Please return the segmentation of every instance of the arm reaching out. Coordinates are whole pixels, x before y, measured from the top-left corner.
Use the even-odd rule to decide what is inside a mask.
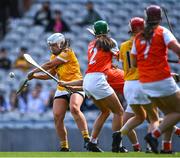
[[[57,83],[61,86],[82,86],[83,84],[83,78],[82,80],[78,80],[67,82],[63,81],[59,81],[59,83]]]
[[[52,79],[46,74],[34,74],[34,72],[32,76],[29,76],[28,74],[28,79],[30,80],[34,78],[35,79],[45,80]],[[55,73],[54,69],[53,69],[48,72],[54,76],[56,75],[56,71]]]

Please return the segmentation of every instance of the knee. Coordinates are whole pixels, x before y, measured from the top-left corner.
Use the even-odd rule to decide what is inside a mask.
[[[123,108],[121,106],[117,112],[119,115],[123,116],[124,112]]]
[[[57,122],[62,122],[64,119],[64,115],[61,114],[57,112],[53,112],[54,117],[54,121]]]
[[[73,115],[79,115],[80,111],[80,110],[77,104],[73,104],[71,105],[70,106],[70,111],[72,114]]]

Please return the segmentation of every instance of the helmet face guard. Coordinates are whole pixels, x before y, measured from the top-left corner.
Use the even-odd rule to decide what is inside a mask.
[[[147,7],[144,11],[146,22],[147,23],[152,24],[156,24],[160,22],[162,18],[162,11],[160,7],[161,6],[155,5],[151,5]]]
[[[87,28],[87,30],[91,33],[96,36],[100,35],[104,35],[108,34],[109,30],[109,27],[106,21],[100,20],[98,21],[96,21],[93,26],[93,29],[91,29]]]

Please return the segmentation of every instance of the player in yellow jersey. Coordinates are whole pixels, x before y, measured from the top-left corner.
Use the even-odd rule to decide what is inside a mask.
[[[76,123],[81,132],[85,142],[85,148],[89,140],[89,136],[87,124],[86,120],[83,114],[80,110],[80,108],[85,96],[84,92],[82,92],[76,91],[70,94],[68,93],[67,89],[63,87],[58,85],[55,93],[53,105],[53,111],[55,123],[56,130],[58,135],[60,139],[61,148],[60,151],[70,151],[70,149],[68,143],[67,132],[66,128],[64,124],[64,120],[65,114],[69,103],[70,110],[73,116]],[[59,33],[55,33],[50,36],[47,40],[47,42],[49,46],[52,53],[50,60],[50,61],[42,65],[44,69],[49,71],[52,75],[57,75],[59,80],[68,81],[78,80],[82,79],[82,75],[80,71],[80,66],[76,57],[72,49],[70,48],[69,43],[65,38],[63,34]],[[45,74],[41,74],[37,73],[42,71],[38,69],[34,69],[28,74],[28,78],[31,79],[35,78],[36,79],[40,79],[45,80],[50,78]]]
[[[127,41],[121,44],[120,51],[120,60],[121,60],[123,64],[124,74],[125,85],[124,86],[124,95],[128,105],[124,115],[125,124],[120,131],[121,131],[122,135],[124,135],[128,134],[129,137],[132,143],[132,145],[135,151],[140,151],[140,146],[138,141],[136,135],[135,131],[131,131],[146,119],[146,110],[149,112],[150,116],[148,116],[151,122],[150,127],[149,127],[151,131],[153,127],[154,129],[154,126],[158,125],[158,118],[156,110],[152,105],[150,100],[148,98],[143,92],[139,82],[139,77],[137,68],[132,68],[130,58],[131,60],[130,54],[134,36],[140,32],[144,29],[144,22],[143,18],[135,17],[131,19],[129,24],[130,28],[130,33],[132,33],[132,37]]]

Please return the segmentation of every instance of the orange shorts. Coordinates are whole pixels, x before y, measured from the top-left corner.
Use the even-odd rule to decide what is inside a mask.
[[[120,93],[123,94],[124,80],[124,71],[120,69],[116,68],[112,68],[108,70],[105,72],[106,77],[107,75],[107,80],[110,85],[114,90],[115,91]]]

